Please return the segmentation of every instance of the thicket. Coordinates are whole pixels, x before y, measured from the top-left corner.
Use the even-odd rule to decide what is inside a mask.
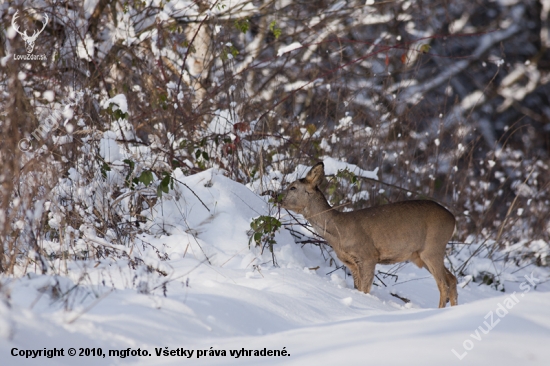
[[[326,155],[371,170],[378,167],[380,182],[364,180],[342,173],[325,187],[333,204],[353,209],[415,197],[438,199],[459,217],[455,242],[484,243],[476,255],[489,256],[502,249],[506,260],[545,265],[550,240],[549,201],[550,98],[549,1],[353,1],[292,1],[280,0],[234,1],[102,0],[85,2],[44,0],[40,1],[1,1],[0,61],[0,132],[0,273],[22,275],[31,265],[46,274],[53,259],[83,259],[125,254],[120,248],[134,245],[135,236],[147,228],[147,211],[172,191],[174,168],[190,174],[218,166],[232,179],[245,184],[292,172],[298,164],[311,165]],[[47,14],[48,22],[36,40],[33,55],[45,55],[45,60],[24,61],[15,56],[27,53],[22,36],[12,26],[15,11],[20,32],[40,30]],[[44,241],[60,243],[58,251],[45,250]]]

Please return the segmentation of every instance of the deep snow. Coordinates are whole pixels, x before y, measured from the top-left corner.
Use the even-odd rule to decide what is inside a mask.
[[[51,263],[59,274],[45,276],[31,273],[20,278],[2,278],[0,290],[0,352],[2,365],[97,364],[265,364],[326,365],[345,362],[351,365],[380,364],[476,364],[487,363],[504,365],[529,364],[547,364],[550,335],[550,286],[548,269],[531,266],[521,269],[508,267],[498,268],[506,293],[460,277],[459,307],[436,309],[439,293],[431,274],[412,265],[377,267],[381,272],[375,280],[372,293],[367,295],[354,290],[351,278],[324,260],[329,254],[312,245],[297,246],[287,229],[277,233],[274,254],[278,266],[274,266],[269,250],[249,246],[250,220],[261,215],[277,214],[277,209],[250,190],[260,187],[251,183],[250,189],[226,178],[221,171],[209,170],[189,177],[175,171],[176,187],[155,206],[150,217],[149,235],[143,233],[132,248],[118,247],[149,266],[167,274],[161,277],[157,271],[148,272],[145,264],[133,270],[126,259],[94,261],[69,261],[66,275],[63,262]],[[66,355],[69,348],[101,348],[103,353],[130,348],[147,350],[152,356],[136,357],[73,357]],[[64,348],[65,357],[29,359],[11,356],[12,350],[42,350]],[[290,356],[230,356],[230,350],[285,350]],[[194,350],[193,356],[156,356],[155,348]],[[480,260],[469,265],[471,274],[489,265]],[[227,356],[208,356],[210,349],[227,352]],[[275,175],[274,180],[260,184],[277,186],[282,181]],[[205,350],[207,355],[197,358],[197,350]],[[391,293],[410,300],[406,304]],[[335,162],[326,161],[329,170]],[[168,259],[161,261],[157,252]],[[377,174],[361,171],[359,175]],[[55,249],[56,243],[45,243]]]

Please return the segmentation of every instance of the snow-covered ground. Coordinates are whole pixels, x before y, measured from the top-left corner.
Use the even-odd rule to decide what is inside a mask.
[[[148,234],[142,234],[132,247],[112,247],[128,253],[125,258],[81,261],[52,261],[52,267],[59,275],[40,275],[27,268],[28,274],[19,278],[2,278],[0,284],[0,360],[1,365],[114,364],[255,364],[332,365],[344,362],[351,365],[386,364],[438,365],[447,364],[548,365],[548,343],[550,339],[550,272],[547,267],[498,268],[505,292],[460,277],[459,306],[437,310],[439,293],[430,273],[409,264],[401,266],[380,266],[372,293],[367,295],[354,290],[351,278],[324,259],[330,254],[312,245],[296,245],[289,231],[282,229],[275,237],[274,254],[249,242],[250,221],[261,215],[276,214],[276,209],[248,188],[228,179],[220,171],[210,170],[189,177],[175,172],[175,189],[158,203],[149,218]],[[63,356],[25,358],[25,352],[50,350],[63,348]],[[481,260],[470,265],[470,272],[495,264]],[[77,351],[75,356],[68,355],[72,347]],[[138,352],[149,355],[130,356]]]

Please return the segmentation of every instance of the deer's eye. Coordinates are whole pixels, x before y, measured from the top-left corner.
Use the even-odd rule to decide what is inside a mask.
[[[294,187],[290,187],[289,190],[292,191],[296,189],[296,187],[292,186]]]

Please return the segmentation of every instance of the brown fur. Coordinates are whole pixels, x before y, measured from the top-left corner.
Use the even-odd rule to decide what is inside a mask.
[[[408,261],[425,268],[434,276],[440,293],[439,307],[444,307],[449,298],[452,306],[457,304],[456,278],[444,265],[444,257],[447,244],[453,234],[455,227],[455,217],[446,209],[434,201],[426,200],[405,201],[348,212],[339,212],[331,207],[318,187],[324,178],[324,163],[318,163],[309,172],[305,178],[295,181],[283,192],[282,207],[302,214],[327,241],[341,261],[351,270],[356,288],[365,293],[370,292],[376,263],[387,264]]]

